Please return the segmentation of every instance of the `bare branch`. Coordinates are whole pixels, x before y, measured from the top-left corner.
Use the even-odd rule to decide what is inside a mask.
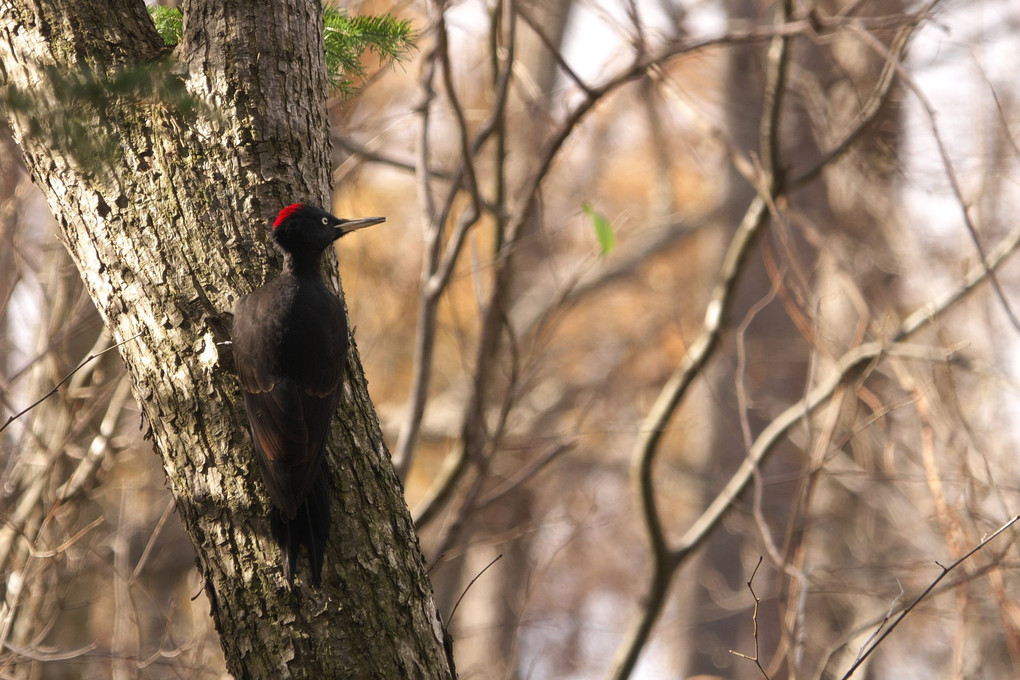
[[[449,625],[453,618],[463,598],[478,579],[492,566],[503,557],[503,554],[499,554],[494,558],[476,575],[472,578],[456,601],[447,620],[447,625]]]
[[[101,351],[89,355],[77,366],[54,385],[52,389],[37,400],[25,408],[9,417],[0,428],[0,432],[7,428],[10,424],[27,413],[57,392],[57,391],[79,371],[94,360],[110,351],[115,349],[126,343],[136,339],[141,336],[141,332]]]
[[[759,652],[759,639],[758,632],[759,628],[758,619],[758,613],[761,600],[754,591],[753,582],[755,576],[763,561],[763,557],[759,556],[758,561],[746,585],[752,597],[754,604],[752,614],[752,637],[754,644],[754,650],[753,655],[747,655],[733,650],[729,650],[730,654],[734,655],[753,662],[763,677],[769,680],[769,676],[765,669],[761,664]]]
[[[460,256],[467,235],[480,219],[484,203],[474,173],[473,160],[490,136],[501,129],[507,103],[514,56],[512,47],[505,57],[495,84],[496,99],[488,121],[483,125],[469,144],[467,122],[459,103],[455,102],[443,11],[440,6],[436,23],[437,44],[432,53],[425,88],[427,102],[434,96],[431,84],[432,70],[437,59],[446,81],[446,89],[456,114],[461,142],[462,163],[451,180],[443,209],[437,213],[431,205],[428,181],[420,192],[429,196],[429,218],[427,254],[419,303],[419,319],[415,345],[414,376],[405,416],[393,457],[395,466],[402,479],[409,472],[427,399],[431,374],[439,299],[448,286],[453,269]],[[462,213],[449,243],[443,246],[444,228],[463,181],[471,199],[470,208]],[[422,136],[419,163],[420,169],[427,166],[428,106],[423,108]],[[458,479],[462,465],[454,464],[447,468],[458,472],[452,479]],[[509,20],[510,42],[512,46],[514,21],[512,15]],[[440,486],[434,496],[445,497]]]
[[[841,680],[846,680],[852,676],[860,666],[871,654],[916,607],[923,600],[934,591],[937,586],[945,577],[992,541],[1011,527],[1020,520],[1020,515],[1016,515],[990,535],[985,537],[968,552],[947,566],[936,563],[941,569],[941,573],[894,619],[878,638],[871,642],[863,652],[842,677]]]
[[[624,680],[629,677],[663,606],[670,582],[683,557],[669,548],[656,499],[653,468],[661,437],[670,419],[695,378],[701,373],[717,346],[733,300],[737,278],[754,242],[769,218],[768,208],[782,189],[777,132],[768,126],[778,120],[788,64],[789,36],[778,30],[774,35],[769,53],[765,100],[767,108],[763,116],[764,123],[760,131],[762,151],[767,157],[758,193],[749,206],[728,247],[706,310],[702,328],[642,423],[631,457],[631,472],[641,504],[642,516],[649,539],[652,561],[652,577],[642,608],[616,653],[612,674],[613,680]],[[791,4],[787,1],[777,6],[776,26],[784,26]]]
[[[989,268],[988,259],[971,214],[971,204],[965,197],[936,118],[936,112],[929,99],[898,60],[892,57],[886,47],[857,21],[851,21],[848,26],[860,36],[874,49],[885,56],[889,63],[894,63],[902,80],[916,96],[928,118],[932,135],[941,158],[947,179],[960,207],[964,224],[984,267]],[[1020,323],[1013,311],[995,274],[989,269],[988,273],[991,284],[1009,321],[1017,331],[1020,331]]]

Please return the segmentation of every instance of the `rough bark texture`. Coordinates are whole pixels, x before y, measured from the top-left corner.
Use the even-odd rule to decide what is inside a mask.
[[[0,5],[0,64],[9,95],[9,118],[34,178],[47,197],[68,248],[127,365],[182,519],[193,540],[230,671],[238,678],[450,677],[441,630],[416,538],[371,405],[356,349],[352,346],[349,383],[328,449],[335,519],[326,557],[323,589],[311,590],[304,581],[288,592],[267,522],[268,500],[251,453],[229,347],[230,311],[236,298],[261,284],[280,264],[267,244],[265,224],[283,205],[300,200],[328,206],[329,164],[321,6],[298,0],[202,0],[184,4],[184,42],[172,52],[164,48],[140,0],[26,0]],[[202,103],[196,108],[137,90],[96,103],[68,101],[64,78],[93,77],[101,83],[143,65],[161,92],[174,85]],[[81,126],[111,154],[86,159],[77,140],[51,134],[56,113]]]

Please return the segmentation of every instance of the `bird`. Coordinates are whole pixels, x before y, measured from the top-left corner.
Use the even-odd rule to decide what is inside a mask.
[[[340,219],[314,205],[295,203],[281,209],[271,227],[271,241],[284,257],[281,274],[238,300],[233,311],[232,338],[233,354],[248,421],[253,448],[270,500],[270,527],[283,558],[283,568],[289,587],[293,588],[299,548],[304,544],[311,566],[311,585],[319,586],[331,521],[324,453],[330,425],[341,399],[348,348],[348,322],[341,300],[324,284],[320,270],[323,253],[345,234],[386,221],[383,217]]]

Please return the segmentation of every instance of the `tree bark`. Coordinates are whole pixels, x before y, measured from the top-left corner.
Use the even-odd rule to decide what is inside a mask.
[[[349,385],[327,449],[335,520],[327,550],[322,589],[310,589],[300,568],[298,588],[289,592],[268,525],[268,499],[250,449],[229,345],[230,311],[236,298],[260,285],[279,268],[279,259],[267,244],[265,224],[282,206],[300,200],[328,207],[330,175],[321,5],[299,0],[195,0],[184,5],[184,40],[173,52],[164,48],[141,0],[20,0],[0,9],[0,55],[10,121],[35,182],[41,187],[60,226],[63,239],[126,364],[180,514],[194,544],[230,672],[237,678],[450,677],[441,627],[415,533],[382,438],[353,342],[349,360]]]

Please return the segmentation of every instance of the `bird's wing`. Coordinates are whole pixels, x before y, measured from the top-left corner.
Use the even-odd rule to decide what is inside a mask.
[[[337,384],[336,389],[321,397],[306,392],[302,394],[301,400],[305,419],[307,439],[305,460],[293,468],[292,488],[296,498],[303,499],[308,495],[318,476],[324,474],[323,459],[332,421],[339,403],[340,390]]]
[[[292,516],[300,504],[300,497],[293,492],[295,468],[307,463],[308,453],[308,435],[301,401],[298,390],[282,381],[267,390],[254,392],[244,388],[244,398],[255,451],[271,498],[288,516]]]
[[[257,318],[261,310],[242,310],[242,306],[253,302],[247,297],[241,299],[235,312],[234,355],[237,372],[242,389],[255,450],[263,476],[272,500],[290,518],[294,517],[322,469],[321,462],[332,419],[339,402],[343,373],[342,362],[324,360],[314,373],[303,375],[297,380],[282,377],[280,368],[271,363],[252,361],[253,357],[271,355],[272,341],[267,333],[252,328],[237,319]],[[336,337],[338,330],[330,329],[331,337]]]
[[[295,514],[321,470],[321,463],[332,417],[338,405],[339,389],[320,397],[310,393],[287,380],[279,380],[265,391],[251,391],[242,383],[246,408],[255,449],[271,498],[290,517]]]

